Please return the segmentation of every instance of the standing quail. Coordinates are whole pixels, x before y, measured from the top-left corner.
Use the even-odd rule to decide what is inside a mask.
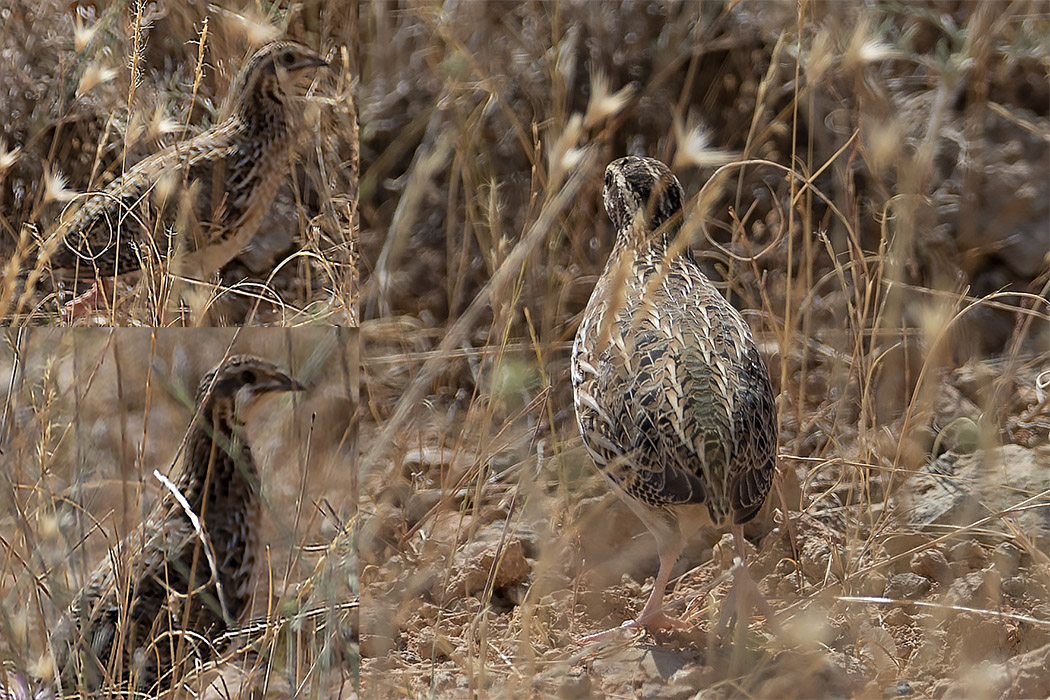
[[[686,625],[662,612],[663,593],[685,540],[704,527],[729,525],[743,562],[742,524],[753,518],[765,500],[773,478],[778,434],[774,397],[768,374],[745,321],[706,278],[686,247],[674,243],[682,224],[683,188],[664,163],[651,158],[625,157],[610,163],[605,172],[604,205],[617,231],[613,251],[588,303],[572,349],[571,372],[578,425],[586,447],[600,470],[656,539],[660,565],[650,597],[638,617],[624,626],[652,629]]]
[[[125,685],[140,690],[170,686],[173,662],[194,654],[206,659],[214,642],[247,608],[256,547],[254,525],[260,516],[259,478],[244,428],[244,418],[262,398],[277,392],[299,391],[305,387],[268,362],[252,357],[237,355],[207,374],[198,387],[194,420],[187,439],[184,466],[175,486],[186,502],[182,504],[168,491],[151,516],[101,563],[74,598],[51,640],[62,687],[67,692]],[[187,512],[199,519],[203,541]]]
[[[203,133],[177,143],[141,161],[83,204],[66,225],[60,225],[54,235],[62,239],[49,241],[50,264],[60,277],[107,278],[140,269],[150,258],[153,263],[180,247],[184,254],[175,257],[177,273],[206,281],[243,250],[257,231],[282,182],[296,138],[300,120],[293,93],[296,75],[306,69],[328,65],[321,56],[304,46],[290,41],[277,41],[257,50],[232,87],[228,118]],[[94,302],[95,288],[66,308],[68,314],[75,315]]]

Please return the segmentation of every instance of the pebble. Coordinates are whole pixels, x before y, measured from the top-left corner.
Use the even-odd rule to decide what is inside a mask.
[[[931,584],[929,579],[914,573],[902,573],[891,576],[887,582],[883,596],[894,599],[915,600],[920,598],[930,590]]]
[[[913,695],[915,691],[907,680],[901,679],[895,684],[884,689],[883,692],[883,696],[887,698],[898,697],[904,697]]]
[[[950,548],[948,554],[948,559],[953,562],[964,562],[972,569],[979,569],[984,567],[987,563],[988,557],[984,550],[976,540],[968,540],[958,543]]]
[[[944,553],[938,549],[931,548],[917,553],[910,559],[910,567],[912,572],[943,585],[949,584],[956,577]]]
[[[580,700],[593,697],[592,686],[589,675],[585,673],[574,672],[564,676],[558,689],[558,697],[567,700]]]

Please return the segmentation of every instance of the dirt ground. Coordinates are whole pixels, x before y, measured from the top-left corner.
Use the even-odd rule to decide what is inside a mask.
[[[365,7],[362,22],[362,362],[360,528],[362,696],[383,698],[1050,697],[1050,113],[1050,8],[1044,3],[932,2],[904,5],[805,2],[462,4]],[[770,609],[741,608],[726,630],[717,629],[729,593],[730,540],[716,531],[695,538],[677,564],[665,601],[692,626],[672,633],[615,632],[596,642],[579,639],[634,618],[648,596],[657,567],[654,540],[598,476],[576,432],[568,370],[569,350],[584,307],[612,246],[612,230],[601,206],[602,171],[625,152],[656,156],[670,163],[685,187],[694,252],[751,325],[779,396],[780,454],[776,486],[750,529],[749,571]]]
[[[584,468],[565,479],[551,460],[524,459],[529,442],[493,454],[486,463],[430,434],[417,439],[428,446],[404,446],[391,469],[381,469],[363,483],[366,513],[361,532],[363,681],[371,697],[461,697],[472,692],[484,697],[692,697],[703,688],[704,696],[805,697],[1042,697],[1048,693],[1050,586],[1047,556],[1050,521],[1046,516],[1049,417],[1043,409],[1036,421],[1044,435],[1037,446],[948,450],[928,468],[908,475],[888,507],[849,502],[860,486],[851,474],[867,467],[835,460],[805,460],[782,456],[780,481],[753,530],[755,548],[749,552],[749,570],[775,614],[772,620],[754,610],[745,611],[751,624],[717,635],[713,631],[726,603],[732,537],[714,533],[693,543],[678,564],[667,598],[670,610],[693,624],[691,630],[669,633],[616,632],[601,641],[579,644],[581,636],[615,627],[637,614],[650,591],[657,564],[653,540],[627,508]],[[561,460],[585,461],[577,440],[565,446]]]

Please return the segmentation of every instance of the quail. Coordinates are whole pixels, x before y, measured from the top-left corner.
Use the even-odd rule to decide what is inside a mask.
[[[774,396],[767,371],[744,319],[706,278],[687,247],[676,243],[683,217],[683,188],[665,164],[655,159],[629,156],[612,162],[606,169],[603,194],[605,208],[617,231],[613,250],[589,301],[572,348],[571,372],[577,421],[586,449],[611,485],[656,539],[660,565],[651,594],[637,618],[624,626],[651,629],[686,626],[662,611],[665,587],[685,541],[704,527],[730,527],[742,562],[744,558],[742,525],[756,516],[766,497],[774,474],[778,434]]]
[[[256,548],[254,526],[260,515],[259,477],[245,431],[245,416],[261,407],[260,400],[275,393],[300,391],[305,387],[270,363],[251,356],[235,356],[208,373],[199,384],[193,421],[189,429],[181,474],[148,518],[101,562],[74,598],[50,640],[64,692],[91,691],[117,686],[145,690],[170,686],[172,662],[192,654],[206,660],[215,641],[247,609]]]
[[[264,46],[253,55],[231,89],[227,119],[201,134],[176,143],[144,159],[83,203],[67,224],[60,224],[45,248],[50,251],[50,265],[59,278],[101,279],[139,270],[149,258],[156,262],[178,247],[185,253],[177,259],[176,273],[206,281],[242,251],[256,233],[283,180],[301,121],[294,94],[295,80],[305,69],[327,66],[326,61],[311,49],[291,41],[277,41]],[[67,306],[67,315],[77,315],[95,302],[96,287]]]

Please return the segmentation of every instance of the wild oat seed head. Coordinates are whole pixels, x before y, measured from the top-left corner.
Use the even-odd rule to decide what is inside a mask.
[[[87,66],[78,85],[76,94],[78,98],[89,92],[99,85],[113,79],[118,75],[115,69],[109,68],[100,63],[93,62]]]

